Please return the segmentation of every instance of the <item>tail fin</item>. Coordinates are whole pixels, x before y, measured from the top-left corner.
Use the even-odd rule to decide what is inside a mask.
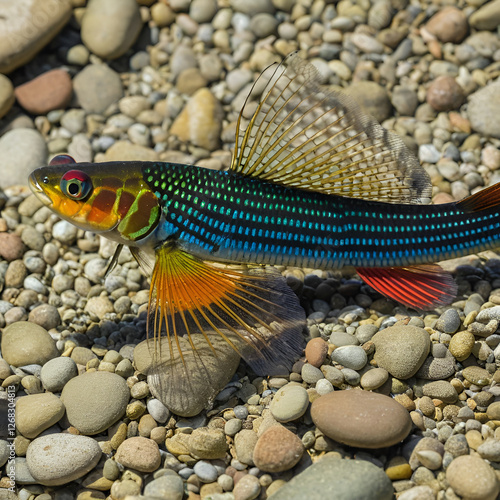
[[[472,212],[477,212],[490,209],[498,208],[500,212],[500,182],[482,190],[477,193],[466,198],[456,203],[457,207],[465,211]]]

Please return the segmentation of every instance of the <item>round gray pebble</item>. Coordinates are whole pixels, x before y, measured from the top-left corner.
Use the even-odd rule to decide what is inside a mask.
[[[215,467],[208,461],[200,460],[194,466],[194,472],[202,482],[206,483],[210,483],[216,481],[218,475]]]
[[[309,398],[306,389],[300,385],[290,383],[278,390],[273,399],[270,405],[271,412],[275,419],[280,422],[287,422],[295,420],[301,417],[305,412],[309,404]]]
[[[315,384],[320,379],[324,378],[324,376],[320,369],[313,366],[308,363],[305,363],[302,368],[301,373],[302,379],[307,383],[311,384]]]
[[[162,402],[155,398],[151,398],[147,403],[147,408],[150,415],[154,418],[156,422],[162,424],[166,423],[170,416],[170,411],[165,406]]]
[[[42,384],[47,391],[54,392],[60,392],[69,380],[78,375],[78,372],[76,364],[71,358],[65,357],[57,357],[44,364],[40,373],[40,377]]]
[[[155,479],[146,485],[144,492],[144,496],[152,498],[167,498],[170,500],[181,500],[184,492],[184,487],[182,479],[177,474],[172,471]]]
[[[359,370],[365,366],[367,362],[367,357],[366,353],[362,347],[353,345],[351,346],[342,346],[337,348],[332,352],[331,357],[332,361],[334,361],[347,368],[355,370]]]

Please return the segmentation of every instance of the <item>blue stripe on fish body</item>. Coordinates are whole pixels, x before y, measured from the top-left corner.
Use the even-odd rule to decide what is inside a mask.
[[[165,163],[158,163],[143,169],[144,177],[159,199],[164,215],[162,226],[156,233],[160,243],[167,237],[176,238],[192,252],[207,259],[332,268],[350,265],[361,267],[400,266],[437,261],[498,246],[500,225],[498,212],[466,213],[453,203],[445,205],[401,205],[346,198],[286,187],[232,173]]]

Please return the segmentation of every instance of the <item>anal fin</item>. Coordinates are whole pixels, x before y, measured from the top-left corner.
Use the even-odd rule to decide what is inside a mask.
[[[373,268],[356,268],[358,275],[368,284],[378,292],[408,307],[423,310],[427,310],[451,303],[456,296],[457,286],[452,276],[438,265],[433,264],[429,265],[423,265],[403,267]]]

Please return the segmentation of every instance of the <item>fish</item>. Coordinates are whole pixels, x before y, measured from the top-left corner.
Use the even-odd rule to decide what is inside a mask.
[[[218,359],[224,364],[226,348],[244,359],[257,374],[268,375],[290,366],[303,352],[305,316],[299,300],[276,267],[287,266],[332,270],[352,267],[371,288],[407,307],[423,311],[452,303],[458,290],[453,277],[436,262],[499,247],[500,184],[490,186],[460,201],[437,205],[430,204],[432,185],[428,174],[400,137],[385,129],[342,92],[323,86],[317,69],[295,53],[261,73],[240,113],[230,169],[212,170],[192,165],[165,162],[121,161],[98,163],[77,163],[68,155],[58,155],[49,165],[35,170],[28,179],[34,194],[57,215],[79,227],[118,242],[111,266],[115,264],[122,246],[126,245],[143,268],[152,268],[147,320],[156,358],[149,374],[158,395],[177,390],[194,397],[189,381],[195,370],[198,377],[211,379],[209,364]]]

